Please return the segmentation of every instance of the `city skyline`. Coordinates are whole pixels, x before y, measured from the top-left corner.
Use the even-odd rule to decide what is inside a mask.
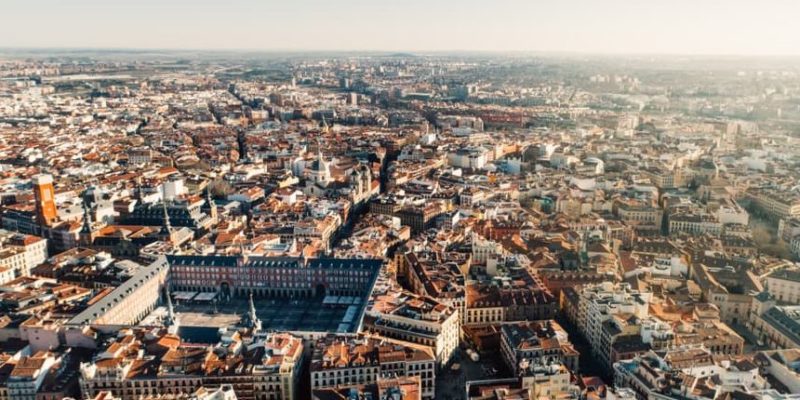
[[[4,0],[0,28],[0,400],[787,400],[800,400],[800,88],[799,1],[467,0],[227,0]]]
[[[496,2],[490,8],[476,1],[458,2],[446,1],[366,2],[355,0],[328,2],[309,0],[277,4],[260,3],[249,0],[237,0],[223,4],[209,1],[142,1],[131,4],[108,4],[95,0],[62,1],[42,0],[25,2],[13,0],[3,7],[10,18],[0,27],[0,48],[158,49],[281,51],[402,51],[425,52],[454,51],[616,54],[650,54],[784,56],[800,55],[800,50],[793,39],[800,36],[800,27],[790,19],[800,12],[800,4],[791,1],[773,0],[757,3],[738,1],[697,3],[683,0],[662,4],[644,4],[623,0],[600,2],[577,0],[556,3],[507,0]]]

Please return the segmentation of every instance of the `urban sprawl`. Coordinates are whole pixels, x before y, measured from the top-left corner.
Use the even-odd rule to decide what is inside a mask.
[[[0,56],[0,400],[116,399],[279,400],[559,399],[800,400],[800,163],[800,66],[779,60],[636,57],[368,54],[55,53]]]

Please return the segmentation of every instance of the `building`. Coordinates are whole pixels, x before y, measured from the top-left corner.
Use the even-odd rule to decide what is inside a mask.
[[[372,298],[365,312],[364,323],[364,329],[382,336],[418,344],[430,347],[434,352],[438,367],[443,367],[450,361],[458,347],[460,334],[460,321],[459,310],[428,297],[416,295],[408,292],[390,292]]]
[[[755,209],[762,214],[777,220],[796,217],[800,216],[800,197],[795,193],[767,188],[758,188],[756,189],[751,189],[746,192],[746,196],[751,202]]]
[[[627,224],[635,226],[638,229],[643,229],[660,230],[662,225],[663,213],[663,209],[645,204],[639,204],[635,202],[629,201],[616,200],[613,205],[613,210],[618,218]]]
[[[669,234],[674,235],[680,233],[685,233],[693,235],[700,235],[704,234],[719,235],[722,233],[722,225],[715,215],[704,213],[681,212],[669,215]]]
[[[422,400],[422,394],[421,381],[419,376],[405,376],[401,377],[390,378],[378,377],[377,383],[349,385],[317,389],[312,392],[312,400],[333,400],[356,399],[393,400]]]
[[[699,400],[724,399],[750,399],[763,400],[792,398],[782,396],[776,391],[769,391],[770,384],[760,372],[758,365],[748,358],[715,359],[709,351],[701,346],[684,346],[657,352],[652,351],[630,360],[620,361],[614,365],[614,383],[616,387],[633,389],[638,399],[695,399]]]
[[[456,150],[447,154],[447,164],[455,167],[476,170],[484,168],[489,160],[488,150],[481,147],[470,147]]]
[[[410,251],[398,251],[397,258],[397,275],[405,278],[412,291],[417,294],[430,297],[441,303],[451,306],[459,310],[459,315],[464,317],[465,297],[465,277],[464,272],[469,268],[469,257],[463,258],[456,257],[450,253],[444,254]]]
[[[165,287],[169,270],[169,264],[166,257],[162,256],[154,262],[140,269],[129,279],[115,288],[109,293],[92,303],[84,310],[68,321],[67,326],[78,328],[88,325],[104,331],[112,332],[121,327],[131,326],[140,321],[160,303],[162,296],[162,289]]]
[[[678,168],[671,170],[653,167],[651,168],[640,169],[643,176],[651,181],[653,185],[660,189],[674,189],[683,186],[685,181],[682,171]]]
[[[748,328],[758,339],[760,344],[776,349],[800,347],[800,305],[778,305],[774,298],[768,293],[764,292],[754,297],[749,312]]]
[[[128,164],[132,166],[140,166],[151,163],[153,159],[153,151],[148,147],[135,147],[128,150]]]
[[[370,294],[382,264],[382,260],[368,259],[312,259],[280,257],[214,256],[191,256],[171,255],[166,257],[170,266],[170,286],[173,291],[181,290],[207,292],[218,292],[224,295],[245,296],[251,293],[257,297],[288,297],[292,296],[310,298],[327,296],[354,296],[365,297]]]
[[[547,365],[555,363],[562,364],[572,371],[578,372],[578,360],[579,354],[568,340],[567,334],[559,324],[552,320],[545,321],[510,323],[500,325],[500,351],[506,364],[515,376],[520,376],[523,372],[523,366],[536,365]]]
[[[303,356],[303,344],[301,339],[285,333],[275,333],[260,337],[247,337],[238,332],[226,332],[218,343],[195,344],[183,343],[179,337],[163,332],[155,334],[141,330],[123,330],[105,346],[100,348],[92,361],[81,364],[79,369],[81,389],[84,396],[92,398],[105,391],[123,400],[172,396],[194,392],[202,387],[229,387],[239,399],[298,399],[297,388]]]
[[[53,224],[58,217],[55,200],[55,193],[52,175],[43,174],[32,177],[36,210],[37,222],[41,225],[49,226]]]
[[[702,299],[717,306],[720,311],[720,319],[728,324],[746,323],[750,317],[749,312],[754,295],[763,291],[762,285],[750,270],[746,268],[728,266],[722,267],[712,267],[699,263],[694,263],[690,268],[690,276],[702,290]]]
[[[433,353],[428,347],[370,337],[340,337],[330,335],[318,340],[315,345],[310,367],[311,387],[313,392],[328,388],[334,388],[339,386],[373,384],[381,377],[418,376],[421,381],[423,399],[433,399],[435,392],[436,361]]]
[[[566,315],[576,318],[572,322],[577,325],[579,330],[591,346],[593,356],[611,358],[605,355],[605,349],[610,349],[610,342],[607,347],[603,345],[603,328],[609,320],[618,315],[627,315],[641,319],[649,316],[649,304],[652,297],[652,293],[635,290],[628,283],[619,283],[605,282],[600,284],[585,286],[578,293],[577,304],[570,302],[565,303],[565,308],[574,308],[574,310],[565,310]]]
[[[519,321],[546,320],[555,318],[558,308],[557,298],[537,279],[535,284],[526,284],[522,280],[516,285],[501,285],[491,282],[487,283],[473,282],[467,285],[466,314],[464,325]]]
[[[521,377],[492,379],[466,382],[465,398],[469,400],[518,400],[549,399],[578,400],[582,398],[580,388],[572,382],[570,371],[562,365],[556,363],[545,366],[533,365],[528,368],[526,374]]]
[[[15,400],[38,400],[37,393],[48,375],[51,368],[59,361],[59,357],[49,352],[39,352],[30,356],[23,357],[16,362],[8,378],[7,385],[8,398]]]
[[[200,231],[208,230],[215,221],[212,217],[205,213],[201,208],[206,204],[206,200],[198,196],[169,201],[154,203],[145,203],[137,204],[132,213],[121,217],[121,223],[127,225],[150,226],[163,226],[168,224],[175,227],[187,227],[193,230]]]
[[[744,339],[726,324],[720,321],[698,321],[692,324],[684,323],[675,328],[675,338],[674,342],[676,346],[693,345],[702,345],[715,355],[742,355],[745,343]]]
[[[793,304],[800,304],[800,270],[792,268],[787,268],[774,271],[768,274],[764,279],[765,287],[769,294],[778,301]]]
[[[32,268],[36,267],[46,261],[48,255],[47,240],[36,236],[17,233],[4,230],[0,230],[0,272],[0,284],[4,283],[22,276],[29,276]]]
[[[409,226],[414,233],[419,233],[431,227],[434,219],[445,212],[445,208],[441,202],[434,201],[421,206],[406,206],[399,209],[395,214],[400,219],[402,224]]]

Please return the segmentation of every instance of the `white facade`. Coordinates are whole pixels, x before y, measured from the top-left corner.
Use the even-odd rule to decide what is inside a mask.
[[[742,208],[737,206],[733,207],[723,206],[717,210],[717,218],[721,224],[735,224],[748,225],[749,221],[749,214]]]
[[[587,286],[581,290],[578,305],[577,325],[580,331],[589,342],[594,352],[601,348],[600,341],[603,322],[617,314],[631,314],[643,319],[649,315],[649,304],[653,293],[634,291],[628,283],[620,283],[604,282],[599,284]]]

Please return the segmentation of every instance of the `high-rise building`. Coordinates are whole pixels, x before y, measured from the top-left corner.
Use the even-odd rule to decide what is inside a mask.
[[[55,194],[52,175],[46,174],[41,174],[33,177],[32,181],[34,186],[34,193],[36,204],[36,213],[37,221],[41,224],[49,226],[57,219],[57,211],[55,201]]]

